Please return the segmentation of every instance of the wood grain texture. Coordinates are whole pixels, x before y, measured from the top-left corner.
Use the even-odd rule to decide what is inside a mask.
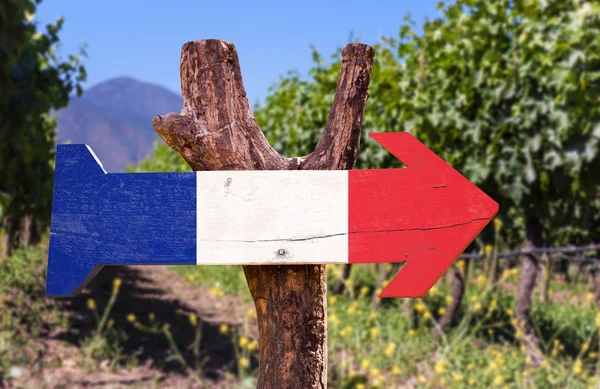
[[[198,245],[197,264],[309,264],[348,263],[348,171],[285,171],[218,171],[197,173],[197,239]]]
[[[408,133],[373,133],[372,137],[406,165],[406,169],[356,170],[349,172],[349,263],[408,262],[401,271],[382,292],[381,297],[421,297],[432,287],[473,240],[498,212],[498,204],[415,138]]]
[[[196,173],[159,173],[107,174],[91,150],[84,145],[57,145],[48,260],[47,294],[53,296],[69,296],[75,294],[105,265],[140,264],[195,264],[196,242],[195,228],[196,218]]]
[[[186,43],[182,48],[180,73],[184,103],[181,113],[155,117],[152,122],[155,130],[172,147],[180,153],[194,170],[340,170],[353,168],[358,154],[361,126],[374,55],[373,48],[360,44],[347,45],[342,55],[343,59],[335,97],[326,128],[314,152],[307,156],[287,158],[278,154],[268,143],[252,114],[243,85],[238,55],[233,44],[217,40],[202,40]],[[244,271],[258,311],[259,339],[260,356],[257,387],[261,389],[306,388],[327,388],[327,375],[326,278],[324,265],[295,266],[245,266]],[[293,317],[282,312],[295,312]]]

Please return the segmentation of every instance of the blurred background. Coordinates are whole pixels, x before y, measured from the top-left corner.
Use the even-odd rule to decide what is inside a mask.
[[[238,50],[245,87],[257,121],[275,149],[288,157],[310,154],[324,129],[338,79],[342,47],[355,41],[372,45],[376,53],[364,118],[358,169],[401,167],[401,163],[366,136],[367,132],[410,132],[498,202],[501,211],[424,299],[382,300],[377,297],[401,265],[328,265],[329,388],[600,388],[600,268],[600,2],[580,0],[483,0],[375,2],[229,3],[210,2],[5,0],[0,6],[0,387],[49,388],[251,388],[256,386],[257,348],[256,312],[240,266],[108,267],[78,296],[61,300],[44,297],[55,144],[84,142],[92,147],[108,172],[190,171],[185,161],[152,131],[151,117],[180,111],[179,57],[182,44],[190,40],[216,38],[233,42]]]

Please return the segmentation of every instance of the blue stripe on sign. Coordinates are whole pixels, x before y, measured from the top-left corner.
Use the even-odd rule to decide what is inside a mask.
[[[196,264],[196,182],[195,173],[134,173],[106,174],[85,145],[58,145],[57,149],[48,262],[47,295],[66,296],[78,293],[93,276],[105,265],[174,264]]]

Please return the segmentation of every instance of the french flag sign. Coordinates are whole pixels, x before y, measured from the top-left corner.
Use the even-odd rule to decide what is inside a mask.
[[[106,173],[90,147],[83,145],[57,145],[48,263],[47,296],[71,296],[78,293],[104,265],[275,265],[394,262],[407,262],[404,267],[382,292],[381,297],[421,297],[428,291],[498,212],[498,204],[410,134],[406,133],[371,133],[371,137],[405,164],[407,168],[339,171],[211,171],[176,173]]]

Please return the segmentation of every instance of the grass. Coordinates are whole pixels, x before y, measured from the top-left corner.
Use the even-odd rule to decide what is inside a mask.
[[[328,298],[329,350],[329,377],[331,388],[381,388],[408,381],[415,382],[418,388],[430,388],[438,386],[453,388],[471,387],[476,388],[589,388],[596,382],[598,358],[598,329],[596,325],[596,312],[591,301],[576,305],[567,302],[543,304],[536,300],[533,305],[532,315],[547,356],[541,368],[528,368],[527,358],[518,341],[519,335],[514,318],[515,297],[507,291],[492,289],[484,275],[476,274],[474,282],[468,286],[461,309],[461,322],[444,336],[436,336],[436,323],[452,299],[449,295],[450,285],[443,280],[434,287],[424,299],[416,299],[411,309],[403,300],[385,301],[382,307],[375,309],[371,301],[378,276],[368,266],[355,266],[348,284],[349,292]],[[188,281],[202,284],[204,279],[213,287],[226,286],[228,293],[242,291],[246,295],[246,287],[240,272],[231,277],[231,268],[190,267],[184,270]],[[333,285],[341,271],[340,265],[329,266],[329,286]],[[515,284],[519,274],[514,270],[503,275],[503,282]],[[574,293],[591,293],[590,285],[581,285]],[[232,285],[233,279],[242,285]]]
[[[598,328],[600,319],[590,297],[591,285],[581,284],[564,300],[542,304],[535,299],[532,313],[545,353],[545,360],[541,368],[528,368],[527,358],[518,341],[519,335],[514,318],[514,295],[510,293],[519,276],[514,270],[503,275],[503,281],[512,288],[493,290],[483,275],[475,273],[464,297],[460,322],[446,334],[438,335],[436,323],[450,302],[450,285],[443,279],[422,299],[415,299],[410,306],[403,300],[386,300],[376,309],[371,302],[378,276],[369,266],[355,266],[344,295],[328,296],[329,352],[329,381],[332,388],[358,389],[390,387],[403,382],[409,382],[419,388],[445,387],[450,388],[590,388],[598,382]],[[70,327],[69,319],[60,306],[44,296],[46,251],[43,245],[37,248],[17,251],[12,257],[0,264],[0,382],[8,380],[12,367],[33,363],[31,355],[35,355],[35,339],[47,332],[49,327]],[[135,356],[123,356],[121,346],[127,340],[125,333],[111,318],[112,306],[118,298],[120,282],[114,281],[111,298],[100,308],[93,299],[88,300],[87,309],[93,313],[96,327],[91,336],[81,341],[81,368],[94,370],[99,362],[109,360],[115,370],[128,365]],[[189,315],[189,328],[178,330],[195,332],[194,341],[188,346],[193,358],[185,358],[175,329],[165,322],[128,317],[128,325],[139,331],[161,337],[171,352],[170,356],[194,382],[202,382],[205,354],[199,349],[202,323],[196,315]],[[250,297],[240,266],[182,266],[173,268],[189,286],[208,284],[216,297],[226,294]],[[240,386],[252,387],[256,371],[257,341],[248,334],[249,319],[252,310],[239,329],[221,325],[220,332],[230,337],[234,346],[235,364],[229,373]],[[334,285],[341,273],[341,266],[329,266],[329,285]],[[557,282],[552,282],[551,291],[569,291]],[[576,304],[569,300],[577,295]]]

